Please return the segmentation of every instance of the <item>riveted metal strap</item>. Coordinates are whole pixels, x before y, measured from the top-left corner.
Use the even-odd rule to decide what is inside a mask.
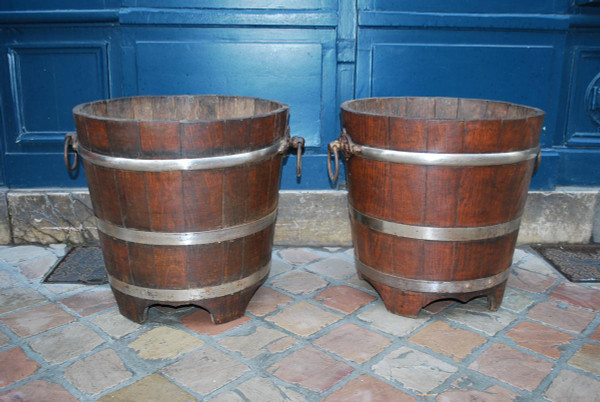
[[[492,166],[513,164],[529,160],[536,158],[540,150],[538,147],[517,151],[498,153],[464,153],[460,154],[446,153],[435,153],[413,152],[391,150],[376,148],[362,145],[355,148],[354,155],[372,160],[413,165],[442,166],[453,166],[457,167],[468,166]]]
[[[479,240],[500,237],[511,233],[519,229],[520,221],[520,217],[511,221],[496,225],[475,227],[454,227],[450,228],[410,225],[384,220],[361,213],[349,204],[348,207],[351,218],[369,228],[380,232],[396,236],[422,240],[439,241],[466,241]]]
[[[510,267],[498,274],[491,276],[472,280],[450,281],[439,281],[415,279],[411,279],[382,272],[366,265],[356,258],[356,266],[358,271],[367,278],[377,282],[400,290],[407,291],[429,293],[456,293],[475,292],[488,289],[503,283],[507,280],[510,272]]]
[[[114,238],[129,242],[151,245],[170,246],[174,246],[197,245],[215,243],[237,239],[256,233],[266,228],[275,222],[277,214],[277,210],[275,210],[264,217],[254,221],[240,225],[210,231],[194,232],[162,232],[144,231],[120,227],[109,222],[97,219],[97,224],[98,230],[105,234]]]
[[[249,288],[261,282],[268,274],[271,263],[269,262],[254,274],[238,280],[217,285],[198,288],[182,289],[161,289],[142,287],[126,283],[115,278],[109,275],[109,281],[111,286],[116,290],[127,295],[142,299],[166,302],[188,302],[200,300],[209,299],[231,295]]]
[[[269,159],[278,154],[285,152],[289,146],[289,138],[283,138],[282,140],[274,143],[268,147],[253,151],[220,156],[197,158],[167,159],[135,159],[103,155],[91,151],[79,145],[78,152],[84,160],[95,165],[110,168],[131,171],[159,172],[172,171],[206,170],[226,168],[254,163]]]
[[[367,159],[378,161],[414,165],[437,166],[453,166],[457,167],[470,166],[492,166],[512,164],[521,162],[531,160],[537,157],[540,151],[540,146],[523,150],[495,153],[449,153],[415,152],[383,149],[355,143],[345,129],[337,140],[329,145],[336,143],[345,156],[349,157],[353,155]]]

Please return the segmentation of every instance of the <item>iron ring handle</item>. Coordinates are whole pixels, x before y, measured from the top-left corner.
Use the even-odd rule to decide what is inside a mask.
[[[305,143],[305,142],[304,138],[295,136],[291,138],[291,145],[292,147],[297,149],[297,164],[296,169],[297,177],[301,177],[302,169],[302,153]]]
[[[337,140],[328,144],[327,161],[327,168],[329,177],[332,182],[336,182],[338,178],[339,174],[339,143]],[[331,162],[331,156],[333,152],[334,158],[335,169],[336,170],[332,171]]]
[[[78,164],[78,159],[77,146],[78,144],[77,135],[74,131],[73,133],[68,133],[65,135],[65,139],[63,152],[64,162],[66,167],[69,172],[73,171],[77,168]],[[73,164],[70,163],[68,152],[70,146],[75,152],[73,160]]]

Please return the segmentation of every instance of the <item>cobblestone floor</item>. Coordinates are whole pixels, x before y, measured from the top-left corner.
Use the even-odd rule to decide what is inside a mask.
[[[351,249],[278,248],[274,251],[271,277],[254,297],[244,318],[217,327],[210,322],[208,313],[196,308],[151,308],[149,321],[141,326],[120,317],[108,286],[42,284],[40,280],[66,250],[62,245],[44,248],[35,246],[0,247],[0,401],[20,400],[47,401],[91,400],[114,401],[174,401],[197,400],[228,401],[511,401],[600,401],[600,286],[570,284],[527,247],[516,250],[510,285],[500,311],[489,312],[482,298],[465,304],[445,301],[430,305],[416,320],[389,314],[370,286],[356,277]]]

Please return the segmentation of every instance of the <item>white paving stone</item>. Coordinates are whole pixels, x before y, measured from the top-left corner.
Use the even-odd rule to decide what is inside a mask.
[[[285,387],[275,384],[271,381],[265,378],[259,377],[255,377],[239,385],[234,391],[225,392],[212,399],[211,402],[297,402],[306,401],[305,397],[298,393]]]
[[[106,333],[115,338],[120,338],[141,328],[141,325],[130,320],[121,315],[118,310],[113,310],[108,312],[98,315],[91,319],[90,321],[102,329]]]
[[[370,323],[376,328],[382,331],[398,336],[404,336],[410,333],[423,324],[430,318],[428,317],[408,318],[388,312],[382,302],[380,302],[367,310],[359,314],[357,318]]]
[[[452,320],[463,324],[492,336],[509,325],[513,321],[518,317],[504,309],[501,309],[495,312],[488,310],[487,303],[484,299],[476,299],[464,305],[460,305],[446,313],[446,317]]]
[[[19,246],[11,247],[6,249],[0,250],[0,260],[10,264],[13,264],[49,255],[53,255],[53,253],[47,249],[40,246],[26,245],[24,246]]]
[[[425,393],[430,391],[440,385],[445,381],[454,373],[458,371],[457,367],[444,362],[425,353],[404,346],[393,351],[378,363],[372,366],[372,369],[379,375],[387,379],[402,383],[405,387],[410,388],[416,391]]]

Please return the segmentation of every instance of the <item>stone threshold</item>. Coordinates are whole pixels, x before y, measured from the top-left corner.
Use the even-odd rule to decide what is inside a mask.
[[[0,244],[19,244],[32,243],[41,244],[66,243],[75,245],[98,243],[98,237],[88,189],[47,189],[13,190],[0,190]],[[531,191],[528,197],[518,239],[518,244],[543,243],[577,243],[600,242],[600,197],[598,188],[561,188],[554,191]],[[275,244],[285,246],[351,246],[351,237],[345,191],[326,190],[300,191],[280,191],[279,211],[275,234]]]

